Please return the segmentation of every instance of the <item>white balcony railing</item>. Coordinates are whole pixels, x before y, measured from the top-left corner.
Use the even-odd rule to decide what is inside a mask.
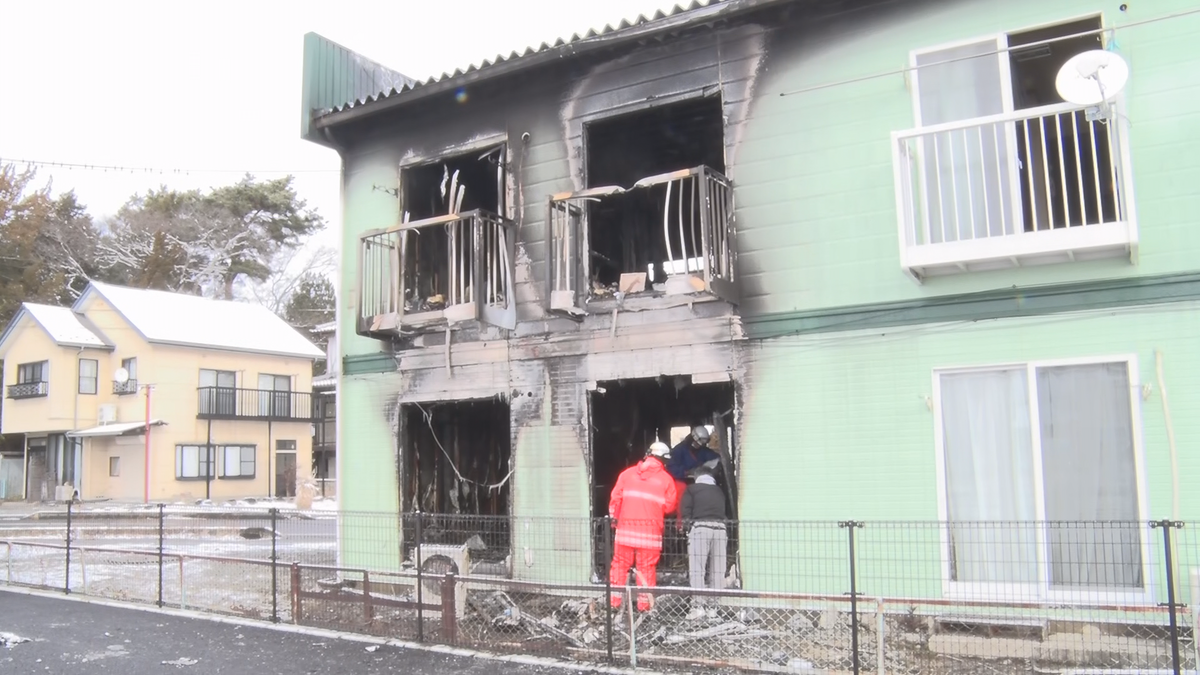
[[[1126,133],[1119,113],[1106,120],[1090,110],[1066,103],[892,133],[902,266],[916,278],[956,272],[1130,255],[1136,251],[1137,234],[1132,205]]]

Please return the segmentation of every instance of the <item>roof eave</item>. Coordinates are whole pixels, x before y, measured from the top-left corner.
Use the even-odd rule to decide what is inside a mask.
[[[32,317],[31,313],[25,308],[23,303],[18,310],[13,316],[0,334],[0,355],[4,352],[5,345],[14,332],[22,317],[26,315]]]
[[[520,56],[457,76],[452,76],[407,90],[383,95],[376,99],[312,119],[312,127],[319,130],[334,127],[379,114],[470,84],[537,67],[542,64],[559,60],[567,56],[576,56],[683,28],[701,25],[719,18],[726,18],[792,0],[727,0],[676,15],[609,33],[562,44],[536,53]]]
[[[250,354],[307,360],[314,361],[325,357],[324,353],[317,354],[313,353],[306,354],[297,352],[269,351],[196,343],[155,339],[146,339],[148,343],[187,348]]]
[[[61,341],[56,343],[60,346],[84,349],[92,349],[111,352],[115,350],[115,346],[104,344],[100,345],[83,343],[68,341]]]

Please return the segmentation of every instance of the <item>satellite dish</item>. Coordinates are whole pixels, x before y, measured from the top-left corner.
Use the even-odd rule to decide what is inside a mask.
[[[1056,78],[1056,90],[1065,101],[1079,106],[1095,106],[1113,99],[1124,89],[1129,76],[1129,67],[1123,58],[1114,52],[1103,50],[1090,50],[1071,57],[1060,69]]]
[[[121,384],[125,384],[129,381],[130,377],[128,370],[120,366],[114,373],[114,379],[117,383]]]

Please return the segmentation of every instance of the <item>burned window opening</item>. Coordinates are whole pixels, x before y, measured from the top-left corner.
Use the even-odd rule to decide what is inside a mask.
[[[586,175],[589,189],[617,185],[627,190],[588,202],[588,289],[611,292],[617,290],[622,273],[646,273],[646,291],[672,274],[701,271],[702,237],[699,227],[699,181],[664,182],[636,190],[628,190],[646,178],[701,166],[724,173],[724,122],[721,97],[707,97],[660,106],[587,124],[585,130],[587,149]]]
[[[406,328],[421,328],[433,324],[477,320],[512,329],[516,322],[513,264],[516,225],[504,217],[506,186],[505,145],[445,158],[433,163],[404,168],[401,172],[401,222],[392,227],[363,234],[360,241],[360,304],[359,333],[377,336]]]
[[[403,511],[407,514],[422,512],[422,543],[473,547],[472,559],[502,559],[507,555],[509,544],[510,487],[512,474],[509,405],[501,399],[476,400],[403,405],[401,442]],[[415,544],[415,527],[405,527],[407,544]]]
[[[732,382],[691,384],[688,377],[661,377],[598,383],[590,401],[592,430],[591,447],[592,506],[593,517],[606,517],[612,489],[620,472],[642,460],[650,444],[659,439],[674,446],[673,430],[701,425],[714,425],[714,435],[725,459],[716,471],[717,482],[724,488],[730,518],[735,516],[736,476],[726,475],[734,470],[736,444],[732,434],[734,420],[735,390]],[[659,579],[687,584],[686,534],[677,532],[673,526],[666,529]],[[607,568],[604,546],[599,529],[593,542],[594,559],[598,573],[602,575]],[[736,561],[736,531],[730,531],[730,563]],[[675,523],[675,515],[667,517],[668,524]]]
[[[403,169],[401,175],[403,218],[405,222],[419,221],[449,214],[462,214],[478,210],[499,215],[504,213],[504,188],[503,145],[486,150],[448,157],[433,163]],[[443,309],[447,306],[469,302],[464,277],[472,267],[475,251],[474,230],[461,221],[415,230],[405,250],[403,289],[405,314]]]

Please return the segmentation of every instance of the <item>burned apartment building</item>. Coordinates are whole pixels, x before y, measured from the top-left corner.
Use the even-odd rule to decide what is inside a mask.
[[[505,551],[537,546],[540,558],[513,574],[586,576],[600,547],[587,536],[587,518],[607,514],[608,495],[620,471],[640,459],[654,440],[677,442],[694,425],[712,425],[725,460],[723,481],[735,503],[741,380],[738,264],[731,170],[763,57],[766,28],[732,3],[646,22],[647,35],[628,25],[579,42],[590,54],[563,61],[552,50],[510,59],[472,74],[419,85],[356,56],[356,68],[394,85],[396,93],[327,111],[309,122],[307,137],[340,149],[346,179],[345,290],[340,305],[345,378],[340,394],[343,447],[364,448],[341,457],[342,499],[349,509],[507,518],[485,540]],[[308,60],[349,58],[341,48],[310,34]]]
[[[731,560],[744,589],[842,592],[840,571],[807,568],[803,547],[843,545],[835,524],[850,519],[946,522],[871,590],[906,597],[1018,591],[1021,598],[1067,598],[1032,562],[994,570],[986,546],[956,540],[955,519],[1020,522],[1033,532],[1044,520],[1145,522],[1160,511],[1173,451],[1168,419],[1200,410],[1199,390],[1188,386],[1196,308],[1195,231],[1168,179],[1135,181],[1138,174],[1195,175],[1194,155],[1171,151],[1182,116],[1199,114],[1192,100],[1152,98],[1192,70],[1163,66],[1197,59],[1180,51],[1200,20],[1187,0],[1167,0],[1145,15],[1091,0],[981,2],[958,0],[713,0],[538,46],[419,83],[314,35],[306,36],[303,138],[338,150],[343,164],[343,249],[339,299],[338,472],[343,510],[396,514],[387,529],[345,521],[338,532],[346,565],[392,568],[404,560],[414,511],[430,515],[429,540],[460,547],[479,534],[471,555],[518,579],[577,582],[591,578],[603,553],[586,520],[604,514],[612,481],[656,439],[674,441],[693,424],[713,425],[723,456],[722,479],[739,525]],[[1056,80],[1082,54],[1121,58],[1118,44],[1137,55],[1124,92],[1081,103],[1064,100]],[[1130,531],[1115,580],[1150,598],[1147,533]],[[766,523],[799,518],[832,523],[836,541],[783,541]],[[1004,442],[970,433],[979,427],[1042,430]],[[1076,423],[1102,406],[1111,412],[1103,428]],[[1028,475],[986,468],[1005,455],[1004,467],[1042,466]],[[1061,501],[1055,496],[1086,488],[1103,498]],[[1153,394],[1175,377],[1171,410]],[[878,527],[864,535],[862,546],[886,546]],[[1082,546],[1108,561],[1092,533]],[[991,578],[1037,579],[1014,589]],[[1091,574],[1077,566],[1055,567],[1055,575]],[[441,515],[474,525],[453,531]],[[1047,448],[1072,461],[1043,461]],[[1085,482],[1072,467],[1093,467]]]

